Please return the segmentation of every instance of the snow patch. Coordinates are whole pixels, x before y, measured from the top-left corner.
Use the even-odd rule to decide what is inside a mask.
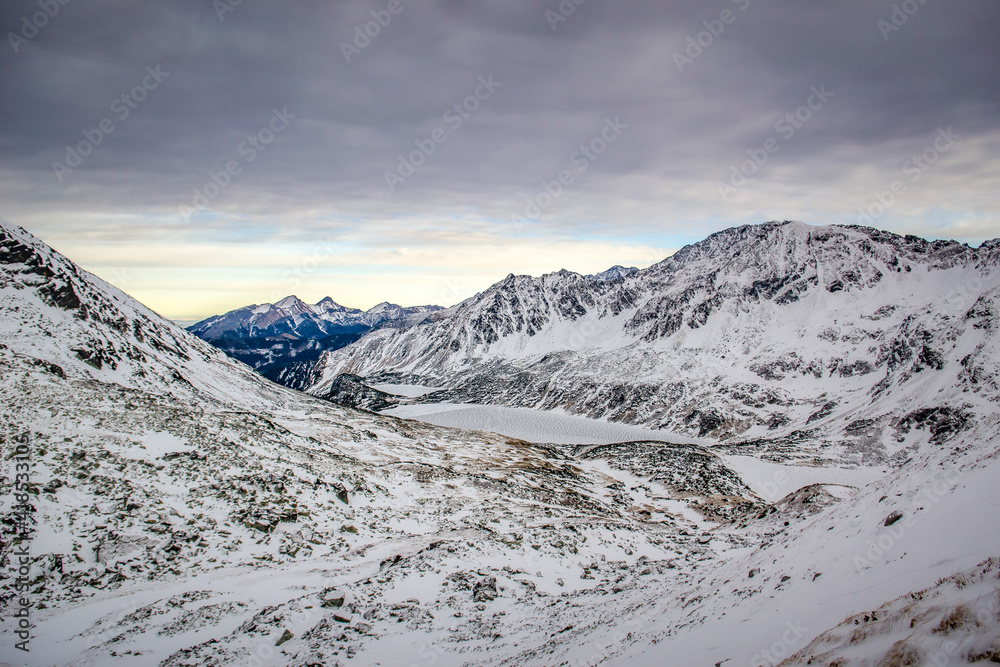
[[[885,476],[887,469],[854,469],[784,465],[764,461],[751,456],[731,455],[719,457],[732,469],[739,474],[743,481],[761,498],[767,502],[772,503],[805,486],[816,484],[826,484],[855,487],[863,487]]]

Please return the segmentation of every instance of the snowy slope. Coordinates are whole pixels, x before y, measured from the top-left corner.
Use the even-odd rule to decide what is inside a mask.
[[[398,382],[447,388],[420,400],[431,402],[470,402],[549,409],[725,441],[822,442],[830,446],[822,455],[843,461],[878,463],[898,454],[908,428],[931,419],[940,429],[955,428],[997,396],[996,335],[989,322],[996,318],[1000,284],[1000,240],[975,249],[953,242],[929,241],[858,227],[812,227],[799,223],[770,223],[721,231],[649,268],[615,280],[597,280],[564,271],[535,278],[513,275],[447,312],[448,316],[404,330],[374,332],[346,348],[324,354],[311,375],[316,379],[309,392],[320,395],[339,373],[352,373],[376,382]]]
[[[715,462],[707,469],[719,474],[685,481],[682,496],[655,501],[679,513],[650,523],[628,494],[609,493],[632,474],[602,465],[597,457],[581,463],[569,451],[489,435],[443,429],[350,410],[274,385],[65,259],[21,229],[0,222],[0,398],[4,459],[0,478],[0,522],[17,527],[14,463],[8,453],[23,445],[31,458],[29,540],[3,541],[0,551],[4,573],[14,562],[14,549],[27,543],[31,556],[28,596],[32,603],[33,640],[30,656],[0,644],[0,664],[243,664],[258,651],[267,651],[267,664],[300,664],[310,654],[323,665],[365,651],[395,663],[411,656],[413,624],[421,636],[448,631],[447,619],[464,609],[473,634],[503,622],[509,605],[545,606],[551,595],[591,588],[604,580],[575,583],[576,573],[596,561],[672,558],[681,548],[701,549],[692,536],[703,522],[689,506],[724,491],[748,507],[763,505],[719,459],[692,444],[670,459],[678,471],[691,456]],[[0,598],[3,638],[11,637],[19,596],[6,576]],[[335,585],[347,591],[343,608],[322,604]],[[483,601],[492,596],[504,600],[483,615]],[[274,650],[286,628],[296,637]],[[396,624],[403,611],[414,623]]]
[[[16,525],[12,449],[22,443],[31,454],[31,653],[13,648],[12,550],[25,542],[0,543],[0,665],[418,664],[422,665],[771,664],[807,647],[816,653],[861,650],[877,664],[892,648],[876,636],[850,644],[839,624],[881,607],[905,617],[897,598],[933,587],[943,577],[966,571],[969,583],[942,582],[927,619],[928,657],[945,644],[933,631],[968,591],[978,597],[971,614],[987,613],[998,584],[977,565],[1000,551],[997,525],[1000,416],[995,398],[994,302],[987,299],[968,310],[962,335],[978,341],[966,367],[981,386],[969,388],[964,426],[939,411],[919,415],[899,428],[905,454],[888,461],[884,477],[864,468],[831,476],[802,470],[823,449],[808,441],[710,448],[696,443],[639,442],[580,446],[531,444],[501,436],[443,428],[344,408],[272,384],[65,259],[19,228],[0,221],[0,448],[0,523]],[[995,622],[949,629],[970,650],[985,652],[996,638]],[[810,485],[768,503],[797,482]],[[896,626],[884,634],[894,642],[904,637]],[[898,510],[901,520],[885,527],[885,518]],[[746,456],[764,456],[770,463],[753,465]]]

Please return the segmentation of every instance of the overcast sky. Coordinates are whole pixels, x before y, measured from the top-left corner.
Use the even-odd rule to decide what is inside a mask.
[[[348,306],[368,307],[378,302],[453,304],[511,273],[595,272],[616,264],[646,266],[688,243],[732,225],[776,219],[871,225],[897,232],[977,242],[1000,235],[1000,5],[992,0],[635,1],[560,0],[381,0],[373,2],[228,0],[105,1],[95,0],[6,0],[0,7],[0,214],[170,318],[189,320],[294,293],[312,303],[327,295]]]

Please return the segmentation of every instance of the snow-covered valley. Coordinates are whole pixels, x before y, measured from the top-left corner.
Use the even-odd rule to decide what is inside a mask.
[[[1000,549],[1000,424],[996,241],[974,252],[946,245],[929,251],[910,239],[898,254],[929,275],[914,284],[897,277],[891,288],[852,264],[858,279],[835,292],[828,262],[748,303],[745,290],[723,291],[697,328],[686,325],[704,284],[670,307],[682,279],[664,269],[587,283],[563,275],[587,313],[565,299],[517,294],[522,314],[555,302],[594,324],[581,342],[557,349],[553,314],[476,321],[469,303],[436,323],[374,333],[328,356],[317,374],[359,373],[343,393],[362,387],[394,399],[384,414],[353,409],[272,384],[55,252],[19,228],[0,222],[0,413],[4,423],[0,513],[4,525],[0,663],[40,665],[588,665],[967,664],[1000,656]],[[848,256],[892,261],[882,245],[870,252],[853,232],[833,243]],[[685,309],[680,328],[644,344],[642,336],[674,319],[673,307]],[[30,654],[15,649],[21,608],[28,609]],[[624,317],[652,328],[613,343]],[[787,310],[772,301],[794,287],[800,296]],[[581,378],[606,372],[613,381],[587,386]],[[668,384],[685,381],[682,397],[667,400]],[[947,301],[953,286],[966,286],[962,304]],[[943,267],[945,280],[906,253]],[[590,403],[585,396],[616,397],[622,403]],[[17,478],[19,456],[29,463],[27,479]]]

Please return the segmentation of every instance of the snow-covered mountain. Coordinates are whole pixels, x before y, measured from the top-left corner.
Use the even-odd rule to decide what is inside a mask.
[[[815,442],[815,455],[859,462],[885,460],[900,451],[899,439],[916,423],[942,431],[962,428],[976,411],[996,398],[997,341],[992,329],[1000,302],[1000,239],[972,248],[955,242],[926,240],[858,227],[813,227],[799,223],[770,223],[721,231],[646,269],[610,282],[563,271],[538,278],[512,275],[449,311],[447,316],[403,330],[374,332],[344,349],[326,353],[313,372],[312,394],[323,395],[339,373],[347,373],[385,382],[405,382],[443,388],[418,400],[486,403],[554,409],[692,435],[735,441]]]
[[[1000,645],[996,556],[1000,551],[995,509],[1000,503],[1000,429],[993,302],[981,294],[962,314],[956,347],[974,343],[961,428],[934,412],[914,417],[901,437],[908,457],[848,470],[786,464],[814,446],[789,440],[780,449],[638,442],[591,446],[533,444],[497,435],[451,430],[349,409],[275,385],[61,256],[23,230],[0,220],[0,522],[5,526],[0,548],[0,665],[295,665],[380,664],[461,665],[773,665],[794,654],[795,664],[841,659],[843,664],[940,664],[988,660]],[[953,376],[927,374],[932,379],[909,393],[915,407],[951,401]],[[30,653],[16,648],[21,617],[29,627]],[[830,383],[832,401],[846,385]]]
[[[633,267],[624,267],[620,265],[616,265],[600,273],[587,275],[589,279],[605,281],[621,279],[632,276],[638,273],[640,269]]]
[[[272,304],[251,305],[219,315],[210,317],[189,327],[189,331],[206,340],[225,338],[289,337],[301,339],[313,339],[338,334],[361,332],[387,324],[413,321],[427,314],[442,310],[440,306],[423,306],[405,307],[383,302],[365,311],[341,306],[327,296],[314,305],[307,304],[293,295]]]
[[[298,378],[309,374],[313,364],[324,352],[338,349],[358,339],[370,330],[381,327],[406,327],[444,309],[438,306],[402,307],[385,301],[365,311],[341,306],[328,297],[311,306],[294,296],[289,296],[273,304],[252,305],[208,318],[187,329],[232,357],[249,365],[269,379],[299,390],[305,386]]]

